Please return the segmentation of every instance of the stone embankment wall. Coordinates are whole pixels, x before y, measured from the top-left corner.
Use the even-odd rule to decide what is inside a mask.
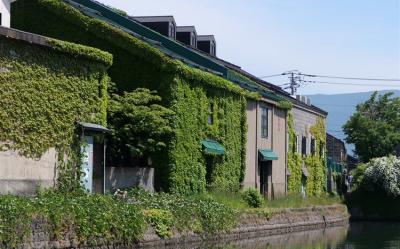
[[[76,241],[66,238],[64,240],[52,241],[48,231],[48,227],[44,222],[39,220],[32,225],[32,235],[30,240],[19,248],[30,249],[47,249],[54,248],[61,249],[68,248],[113,249],[148,248],[173,248],[180,244],[196,244],[204,242],[217,242],[247,240],[257,238],[280,235],[294,232],[298,232],[319,229],[327,227],[341,226],[348,225],[349,217],[346,206],[340,205],[333,206],[317,207],[280,210],[269,214],[257,211],[245,213],[240,215],[236,228],[229,232],[215,235],[200,235],[192,233],[183,234],[175,233],[170,239],[163,239],[157,236],[151,228],[147,231],[142,240],[134,244],[129,245],[121,243],[109,243],[103,240],[93,241],[88,245],[79,245]]]

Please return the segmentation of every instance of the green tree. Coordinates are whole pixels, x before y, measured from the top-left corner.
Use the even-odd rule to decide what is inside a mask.
[[[132,165],[136,162],[140,161],[144,162],[155,153],[159,152],[166,148],[166,145],[172,133],[171,120],[173,116],[173,112],[169,109],[160,105],[161,97],[157,95],[157,92],[142,88],[139,88],[131,92],[125,92],[120,95],[115,93],[111,93],[108,108],[108,125],[112,133],[109,143],[108,158],[112,165],[125,164]]]
[[[386,156],[393,153],[395,146],[400,143],[400,97],[394,97],[392,92],[381,95],[376,92],[371,95],[370,99],[364,103],[357,105],[356,111],[343,127],[345,133],[347,137],[346,142],[355,144],[355,153],[359,156],[362,161],[367,162],[373,158]]]

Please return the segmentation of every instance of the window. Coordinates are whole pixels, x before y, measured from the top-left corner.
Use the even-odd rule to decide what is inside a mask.
[[[267,138],[268,136],[268,108],[264,107],[261,107],[261,134],[262,138]]]
[[[289,152],[291,139],[290,137],[290,133],[287,133],[286,140],[286,152]]]
[[[319,149],[320,147],[319,152],[320,156],[322,159],[325,155],[325,144],[322,142],[320,142],[320,146]]]
[[[0,13],[0,27],[2,24],[2,13]]]
[[[314,137],[313,139],[312,137],[310,146],[311,148],[311,153],[314,157],[316,154],[316,141]]]
[[[214,123],[214,104],[212,103],[209,104],[208,117],[208,123],[209,125],[213,125]]]
[[[301,152],[302,150],[302,155],[307,155],[307,137],[303,136],[302,139],[302,148]]]

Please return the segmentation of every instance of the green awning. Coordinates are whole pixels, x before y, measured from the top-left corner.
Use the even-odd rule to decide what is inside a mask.
[[[203,149],[205,153],[221,155],[226,153],[225,149],[222,145],[217,142],[213,140],[203,140],[202,143]]]
[[[266,149],[259,149],[259,157],[261,161],[267,161],[278,160],[278,157],[274,151]]]

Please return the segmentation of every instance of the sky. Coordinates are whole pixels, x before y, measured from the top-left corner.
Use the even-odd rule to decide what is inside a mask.
[[[385,79],[400,79],[400,0],[338,0],[332,1],[314,0],[161,0],[98,0],[108,5],[124,10],[133,16],[173,15],[178,26],[195,25],[198,34],[213,34],[217,41],[217,56],[240,66],[245,70],[257,76],[275,75],[290,70],[298,70],[306,74]],[[329,94],[359,92],[388,89],[400,89],[400,81],[367,81],[321,78],[309,78],[305,80],[342,83],[363,84],[365,86],[323,84],[309,83],[298,90],[298,94]],[[277,86],[288,82],[287,76],[264,78]]]

